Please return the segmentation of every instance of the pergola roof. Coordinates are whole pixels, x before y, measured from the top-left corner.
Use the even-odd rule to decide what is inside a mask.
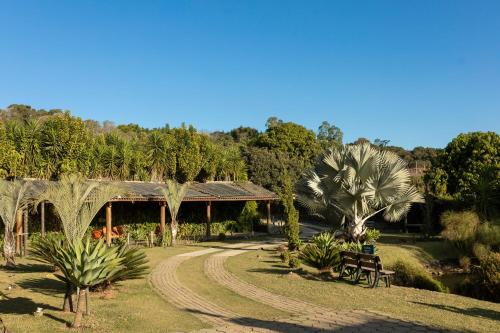
[[[184,201],[250,201],[275,200],[279,197],[274,193],[258,185],[248,182],[215,181],[204,183],[191,183],[187,191]],[[165,199],[160,195],[159,188],[162,183],[130,181],[122,181],[118,182],[114,181],[111,183],[127,187],[129,194],[114,198],[110,201],[119,202],[142,201],[162,201]],[[37,180],[32,180],[35,187],[42,187],[49,181]]]

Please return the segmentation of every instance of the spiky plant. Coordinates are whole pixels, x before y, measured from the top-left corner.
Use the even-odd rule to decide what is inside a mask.
[[[39,196],[38,201],[47,201],[53,204],[62,222],[64,234],[70,243],[76,242],[82,239],[88,227],[93,219],[102,207],[111,199],[119,195],[124,194],[125,189],[110,183],[104,183],[86,180],[79,175],[75,174],[63,176],[59,182],[51,182]]]
[[[390,221],[397,221],[407,213],[412,203],[423,202],[423,197],[411,183],[410,175],[405,162],[394,153],[372,147],[370,144],[356,144],[328,150],[317,163],[313,170],[306,172],[298,186],[299,200],[303,205],[316,214],[325,216],[332,210],[345,217],[345,226],[347,234],[351,240],[358,241],[366,232],[365,222],[377,214],[383,211],[384,218]]]
[[[312,243],[307,244],[300,252],[300,258],[305,262],[321,271],[328,271],[336,268],[339,264],[340,259],[339,254],[339,245],[331,233],[324,232],[312,238]]]
[[[31,185],[27,182],[18,180],[12,181],[0,180],[0,216],[5,226],[4,239],[3,254],[6,261],[6,266],[11,267],[15,267],[15,242],[14,229],[16,222],[16,216],[20,210],[25,209],[29,202],[28,193]]]
[[[167,203],[171,218],[171,224],[172,244],[176,244],[176,238],[178,230],[177,214],[179,210],[181,204],[187,192],[188,186],[189,188],[189,183],[180,184],[174,180],[166,180],[165,184],[158,187],[159,191],[164,198]]]
[[[84,305],[86,314],[90,314],[90,307],[88,294],[91,287],[116,281],[141,278],[146,274],[148,269],[146,256],[144,252],[138,249],[131,249],[125,244],[113,247],[106,246],[103,240],[92,242],[89,237],[84,241],[80,240],[70,243],[62,238],[55,236],[39,240],[32,245],[32,257],[36,260],[54,265],[61,271],[55,275],[67,285],[64,303],[64,310],[73,310],[72,293],[77,289],[78,299],[73,327],[80,327]]]

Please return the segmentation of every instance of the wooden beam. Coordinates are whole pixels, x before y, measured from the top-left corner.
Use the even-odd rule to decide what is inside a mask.
[[[160,202],[160,232],[162,236],[165,231],[166,217],[166,202],[162,201],[164,202]]]
[[[108,202],[106,205],[106,242],[109,247],[111,245],[112,227],[112,206],[111,202]]]
[[[45,237],[45,202],[41,202],[40,212],[41,214],[41,236],[44,237]]]
[[[23,226],[22,223],[23,216],[22,218],[22,211],[20,210],[19,209],[16,213],[16,252],[17,254],[21,254],[21,240]]]
[[[206,236],[209,237],[211,236],[211,201],[208,201],[207,204],[207,209],[206,214],[207,212],[206,229]]]
[[[268,200],[267,203],[267,229],[269,233],[269,228],[271,221],[271,200]]]

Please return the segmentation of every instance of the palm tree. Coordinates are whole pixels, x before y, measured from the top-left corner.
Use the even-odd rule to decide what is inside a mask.
[[[12,181],[0,180],[0,217],[1,217],[5,227],[4,242],[3,252],[6,262],[6,266],[11,267],[15,267],[15,244],[14,227],[16,223],[16,216],[20,210],[25,209],[28,204],[28,193],[30,188],[30,184],[24,181]]]
[[[124,193],[124,189],[113,184],[85,180],[79,174],[64,175],[59,182],[52,182],[48,184],[46,189],[38,196],[38,202],[47,201],[53,204],[62,222],[64,234],[69,242],[73,243],[81,240],[94,217],[105,204],[114,197]]]
[[[408,212],[412,203],[423,202],[423,197],[411,183],[410,175],[403,160],[391,152],[374,148],[369,144],[344,145],[337,149],[331,149],[326,152],[311,171],[306,172],[298,186],[298,201],[318,215],[325,216],[333,211],[344,217],[347,234],[351,240],[359,240],[366,230],[365,222],[382,211],[385,218],[390,221],[397,221]]]
[[[178,229],[177,216],[180,206],[187,192],[188,186],[189,188],[189,183],[180,184],[173,180],[167,180],[164,186],[161,186],[158,188],[161,194],[165,199],[167,203],[169,210],[171,218],[171,224],[172,244],[175,244]]]

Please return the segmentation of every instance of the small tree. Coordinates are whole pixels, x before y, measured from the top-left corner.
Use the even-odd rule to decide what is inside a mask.
[[[306,173],[298,187],[300,202],[314,213],[324,216],[331,210],[335,210],[345,217],[345,226],[348,238],[357,242],[366,232],[365,222],[377,214],[383,212],[386,219],[390,221],[397,221],[407,213],[412,203],[424,201],[422,196],[411,183],[411,178],[405,162],[393,153],[375,148],[365,142],[364,144],[345,145],[337,149],[329,149],[317,163],[314,169]]]
[[[171,226],[172,244],[175,245],[178,231],[177,213],[178,213],[181,204],[187,192],[188,186],[189,188],[189,183],[180,184],[173,180],[166,180],[165,185],[158,188],[161,194],[165,199],[167,203],[171,218]]]
[[[123,188],[110,183],[103,183],[95,181],[89,181],[76,174],[64,175],[59,182],[53,182],[49,183],[44,191],[42,191],[38,197],[38,202],[47,201],[53,204],[61,220],[63,226],[63,230],[67,240],[71,243],[77,242],[81,240],[93,219],[104,205],[113,198],[125,192]]]
[[[249,231],[253,232],[253,228],[254,224],[259,223],[260,217],[258,211],[258,207],[257,202],[253,201],[247,201],[245,205],[240,214],[238,218],[239,228],[240,226],[240,231],[246,232]]]
[[[281,197],[281,201],[284,207],[284,211],[286,216],[286,221],[284,231],[288,244],[289,249],[292,250],[298,249],[300,242],[299,233],[300,229],[299,224],[299,213],[294,205],[294,198],[293,189],[292,185],[291,180],[288,176],[284,176],[284,189],[280,196]]]
[[[82,176],[75,174],[63,176],[59,182],[51,182],[47,186],[38,196],[38,202],[47,201],[53,204],[61,220],[65,237],[71,247],[79,246],[90,223],[104,205],[106,203],[114,197],[124,193],[124,189],[112,184],[85,180]],[[72,297],[73,289],[79,286],[72,284],[70,279],[67,279],[66,290],[63,307],[63,311],[69,311],[72,307]],[[85,291],[80,290],[79,294],[85,295]],[[76,248],[81,249],[81,246]]]
[[[19,210],[25,209],[28,204],[28,191],[30,188],[30,184],[24,181],[10,181],[0,180],[0,216],[5,226],[4,239],[3,254],[6,261],[6,266],[11,267],[15,267],[15,242],[14,229],[16,222],[16,216]]]

